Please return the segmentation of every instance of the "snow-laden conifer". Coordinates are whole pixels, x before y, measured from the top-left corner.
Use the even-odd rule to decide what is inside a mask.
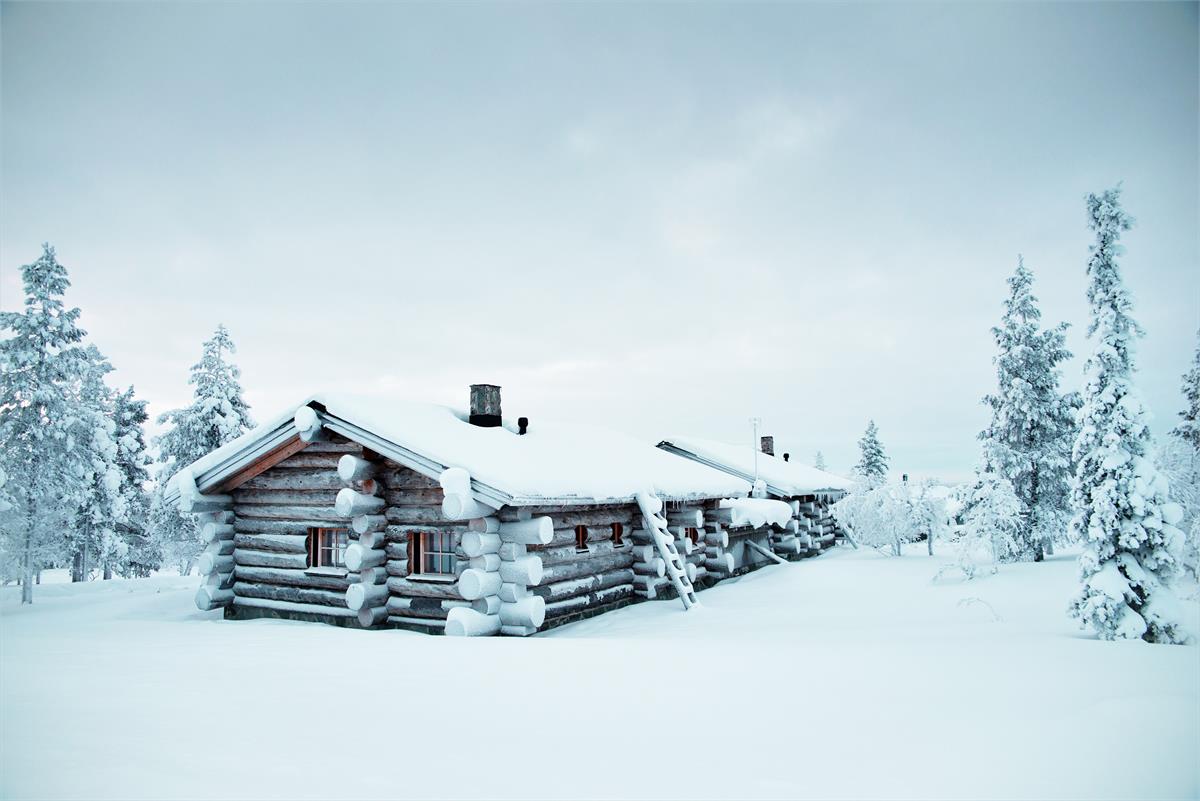
[[[1168,480],[1171,500],[1181,506],[1182,514],[1176,526],[1184,535],[1179,554],[1180,567],[1195,577],[1200,577],[1200,451],[1184,438],[1171,433],[1161,439],[1155,455],[1155,466]]]
[[[1177,555],[1183,535],[1174,525],[1181,519],[1181,507],[1169,502],[1167,479],[1154,467],[1148,415],[1133,384],[1135,339],[1142,331],[1132,316],[1132,301],[1116,262],[1123,249],[1118,239],[1133,223],[1120,206],[1119,188],[1087,197],[1090,225],[1096,236],[1088,266],[1091,320],[1088,333],[1094,347],[1085,367],[1086,385],[1073,455],[1077,466],[1072,491],[1073,527],[1085,545],[1080,558],[1081,587],[1069,610],[1103,639],[1140,638],[1152,642],[1181,642],[1186,638],[1169,582],[1178,569]]]
[[[117,467],[120,472],[120,493],[124,503],[125,515],[118,529],[126,547],[126,560],[121,564],[105,563],[105,578],[109,577],[112,570],[117,569],[125,576],[145,576],[156,561],[147,540],[147,530],[149,503],[146,487],[149,477],[148,469],[150,462],[146,447],[144,426],[148,418],[145,400],[136,399],[133,386],[114,397],[113,412],[117,450]]]
[[[1039,560],[1065,530],[1070,517],[1071,449],[1075,434],[1075,398],[1059,392],[1060,364],[1071,356],[1065,345],[1066,322],[1044,331],[1040,326],[1041,313],[1032,290],[1033,276],[1020,257],[1016,270],[1008,280],[1009,290],[1001,325],[991,330],[999,352],[994,359],[997,371],[997,390],[983,399],[993,412],[988,427],[979,435],[983,442],[983,471],[1007,478],[1021,504],[1024,522],[1016,536],[1016,548],[1001,551],[1002,560]]]
[[[1183,375],[1182,390],[1187,407],[1179,413],[1182,423],[1160,442],[1154,464],[1168,477],[1171,499],[1182,506],[1182,517],[1176,527],[1185,533],[1180,555],[1180,566],[1194,576],[1200,576],[1200,418],[1200,345],[1198,345],[1191,369]]]
[[[878,437],[878,430],[874,421],[870,420],[864,435],[858,442],[860,449],[860,459],[853,469],[854,475],[860,479],[868,486],[876,486],[885,482],[888,470],[888,458]]]
[[[105,376],[113,368],[94,345],[84,350],[85,362],[76,400],[77,411],[86,434],[81,443],[89,467],[76,515],[76,525],[65,535],[72,558],[72,581],[87,581],[94,564],[109,565],[124,560],[128,550],[119,532],[128,512],[126,500],[121,491],[121,474],[118,464],[118,449],[114,417],[115,395],[105,382]]]
[[[814,460],[814,467],[819,470],[825,470],[827,469],[825,460],[822,452],[818,450],[815,455]]]
[[[32,603],[34,573],[65,555],[64,532],[70,530],[91,476],[92,465],[86,446],[94,432],[77,404],[88,358],[80,345],[85,333],[78,325],[79,308],[66,309],[62,298],[70,282],[52,247],[44,244],[41,258],[21,268],[25,297],[23,311],[0,313],[0,410],[0,468],[8,477],[6,488],[14,508],[5,516],[0,536],[7,560],[15,563],[22,582],[22,603]]]
[[[204,343],[201,361],[192,366],[189,382],[193,387],[193,402],[188,406],[161,414],[157,421],[169,428],[155,440],[159,450],[158,484],[151,510],[153,536],[163,559],[179,566],[181,572],[187,572],[201,549],[192,516],[183,515],[172,505],[163,501],[167,480],[178,470],[244,433],[252,424],[239,382],[240,370],[226,357],[235,353],[236,348],[227,329],[221,324],[212,337]]]
[[[1200,332],[1198,332],[1198,344],[1191,369],[1182,378],[1182,391],[1187,402],[1187,407],[1178,414],[1182,421],[1171,433],[1188,442],[1195,450],[1200,451]]]

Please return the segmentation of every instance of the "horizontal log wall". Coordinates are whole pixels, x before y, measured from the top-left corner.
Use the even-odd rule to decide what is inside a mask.
[[[410,540],[415,533],[436,530],[454,535],[456,576],[471,564],[461,548],[461,536],[469,530],[468,521],[446,520],[441,509],[443,493],[436,480],[424,476],[335,435],[330,440],[316,442],[231,491],[234,508],[232,552],[234,605],[282,610],[297,609],[318,617],[324,610],[339,619],[346,614],[346,590],[359,581],[358,573],[334,574],[312,571],[308,564],[307,536],[309,528],[350,527],[350,520],[335,511],[336,494],[347,485],[337,474],[338,460],[347,453],[379,464],[375,477],[386,504],[369,535],[374,549],[381,545],[386,558],[371,581],[385,582],[388,593],[386,612],[390,625],[405,625],[428,619],[437,631],[451,608],[471,604],[462,597],[457,580],[443,581],[425,579],[412,573]],[[553,521],[554,534],[549,544],[528,546],[528,553],[542,560],[542,581],[527,590],[545,600],[547,624],[564,621],[635,600],[635,547],[633,532],[642,527],[641,512],[634,503],[566,507],[503,508],[495,515],[504,522],[548,515]],[[704,541],[685,559],[694,566],[705,563]],[[714,501],[667,505],[678,509],[717,508]],[[586,550],[576,550],[576,526],[586,526]],[[613,523],[622,524],[624,542],[619,546],[611,540]],[[350,529],[349,540],[359,539]]]
[[[337,493],[346,485],[337,472],[338,461],[345,453],[373,460],[381,465],[376,476],[387,504],[383,514],[388,522],[382,533],[387,560],[381,565],[395,608],[388,613],[399,618],[444,618],[451,605],[464,603],[454,582],[433,582],[411,577],[408,560],[410,536],[433,529],[453,533],[456,546],[468,528],[466,521],[446,521],[441,512],[442,490],[436,481],[364,450],[362,446],[335,435],[330,440],[313,443],[233,490],[234,532],[233,548],[235,604],[258,607],[264,604],[283,610],[303,608],[310,617],[326,608],[337,617],[346,614],[346,590],[360,579],[357,573],[347,571],[344,575],[312,571],[308,561],[308,529],[327,527],[350,528],[350,520],[334,510]],[[455,548],[457,573],[469,564],[460,546]],[[359,539],[351,529],[349,540]]]
[[[539,557],[544,565],[541,584],[528,588],[531,593],[542,597],[546,603],[546,626],[552,626],[558,620],[596,608],[632,599],[634,574],[631,568],[635,561],[632,531],[641,526],[641,514],[635,503],[579,507],[537,507],[527,510],[533,517],[550,516],[554,523],[554,536],[549,544],[528,547],[528,553]],[[576,526],[585,526],[587,550],[576,549]],[[613,523],[623,525],[623,543],[617,546],[613,541]],[[518,513],[506,507],[498,513],[502,520],[517,520]]]
[[[309,572],[308,537],[309,528],[348,527],[348,522],[334,511],[335,495],[343,485],[337,474],[337,462],[345,453],[362,454],[362,447],[336,436],[329,441],[311,443],[300,451],[231,491],[234,504],[234,605],[273,609],[282,613],[301,611],[308,617],[319,620],[322,615],[339,618],[350,613],[345,602],[346,589],[357,580],[357,573],[336,574]]]

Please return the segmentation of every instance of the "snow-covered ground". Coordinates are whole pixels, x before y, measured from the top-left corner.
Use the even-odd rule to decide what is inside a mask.
[[[954,797],[1183,798],[1200,794],[1200,648],[1095,641],[1063,614],[1076,577],[1071,557],[1003,568],[999,574],[969,582],[929,580],[949,558],[925,556],[918,545],[902,559],[840,548],[818,559],[766,569],[702,593],[703,606],[686,614],[675,601],[642,604],[529,639],[453,639],[402,632],[368,632],[281,621],[228,622],[192,607],[196,577],[41,585],[32,607],[20,608],[15,586],[0,590],[0,797],[17,798],[646,797]],[[1200,625],[1195,585],[1186,604],[1193,633]]]

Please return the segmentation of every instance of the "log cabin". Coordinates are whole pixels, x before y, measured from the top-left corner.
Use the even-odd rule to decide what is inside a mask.
[[[790,560],[813,556],[833,546],[846,535],[830,512],[830,506],[848,492],[853,482],[847,479],[792,460],[789,454],[776,455],[773,436],[762,436],[756,454],[753,448],[689,437],[667,439],[659,442],[658,447],[670,453],[723,472],[753,485],[752,495],[784,502],[792,509],[783,534],[771,529],[743,528],[731,542],[728,550],[734,561],[735,572],[741,572],[766,563],[769,557],[764,551],[767,547],[777,555]]]
[[[504,419],[498,385],[471,385],[468,413],[437,405],[317,394],[175,473],[166,496],[196,518],[207,546],[198,563],[203,580],[195,599],[200,610],[222,609],[226,619],[277,617],[368,628],[408,628],[437,634],[523,636],[642,600],[677,598],[686,610],[697,603],[696,592],[747,568],[731,553],[731,543],[750,536],[768,545],[790,525],[793,507],[776,500],[750,497],[751,481],[604,428]]]

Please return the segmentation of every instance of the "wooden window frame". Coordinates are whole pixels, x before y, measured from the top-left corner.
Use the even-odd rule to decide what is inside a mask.
[[[307,545],[308,571],[346,573],[345,554],[350,544],[349,529],[344,527],[309,527],[308,532]],[[330,544],[326,544],[327,538],[334,538]]]
[[[684,531],[685,535],[694,545],[698,545],[700,541],[699,529],[695,527],[686,527]]]
[[[408,549],[409,563],[409,579],[422,581],[457,581],[457,563],[455,535],[451,532],[430,529],[410,532]]]
[[[618,521],[611,524],[612,536],[612,540],[614,547],[621,547],[625,544],[624,537],[624,525]]]
[[[584,525],[578,525],[574,527],[575,537],[575,548],[577,553],[582,553],[590,551],[588,540],[588,527]]]

